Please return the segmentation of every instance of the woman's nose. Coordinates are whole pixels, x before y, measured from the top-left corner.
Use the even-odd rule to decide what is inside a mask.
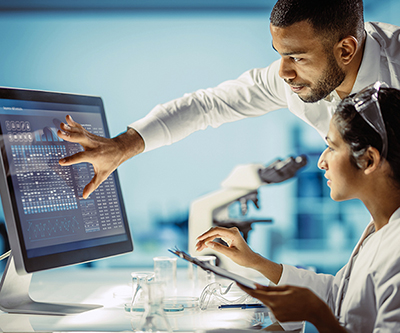
[[[320,156],[317,164],[318,168],[322,170],[326,170],[327,169],[327,165],[325,157],[326,155],[326,153],[328,149],[327,147]]]

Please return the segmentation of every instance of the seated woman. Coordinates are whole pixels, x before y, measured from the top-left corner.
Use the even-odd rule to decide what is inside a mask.
[[[241,288],[267,305],[279,321],[309,321],[321,332],[400,332],[400,119],[400,90],[380,87],[379,81],[357,94],[345,98],[338,107],[331,121],[326,139],[328,146],[319,158],[318,167],[324,171],[333,201],[340,201],[358,198],[362,201],[372,216],[372,220],[368,225],[355,248],[348,263],[336,275],[320,274],[286,265],[277,264],[252,251],[243,239],[237,229],[213,228],[198,237],[197,249],[211,248],[229,257],[238,264],[258,270],[278,286],[270,287],[258,285],[256,290]],[[224,246],[212,240],[222,238],[229,246]]]

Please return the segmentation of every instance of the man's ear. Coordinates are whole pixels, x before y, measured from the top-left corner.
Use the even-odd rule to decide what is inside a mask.
[[[363,157],[365,162],[364,167],[364,173],[367,175],[371,174],[375,171],[377,170],[381,163],[382,159],[381,155],[377,149],[373,147],[369,147],[365,153]]]
[[[338,61],[344,65],[347,65],[351,62],[355,55],[357,51],[358,46],[358,42],[356,38],[353,36],[347,36],[341,40],[336,44],[334,48],[335,48],[334,52],[336,56]]]

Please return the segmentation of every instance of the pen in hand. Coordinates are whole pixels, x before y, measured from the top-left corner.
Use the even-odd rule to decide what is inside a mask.
[[[267,307],[263,304],[257,303],[253,304],[226,304],[218,306],[219,309],[232,309],[237,308],[242,309],[259,308],[263,308]]]

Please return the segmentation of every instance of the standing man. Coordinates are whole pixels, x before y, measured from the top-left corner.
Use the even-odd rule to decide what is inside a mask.
[[[60,164],[65,166],[82,162],[89,162],[94,166],[95,176],[83,191],[83,197],[87,198],[120,164],[139,153],[174,143],[194,132],[209,126],[217,127],[224,123],[250,117],[263,115],[274,110],[286,108],[316,129],[323,138],[328,130],[330,118],[339,102],[346,96],[378,80],[382,81],[395,88],[400,88],[400,27],[382,23],[364,23],[362,0],[278,0],[271,13],[270,26],[273,47],[282,58],[265,68],[251,70],[241,75],[238,79],[224,82],[215,88],[200,90],[164,104],[156,106],[146,117],[131,124],[126,132],[112,139],[101,138],[90,133],[68,116],[58,135],[64,140],[80,143],[85,151],[60,160]]]

